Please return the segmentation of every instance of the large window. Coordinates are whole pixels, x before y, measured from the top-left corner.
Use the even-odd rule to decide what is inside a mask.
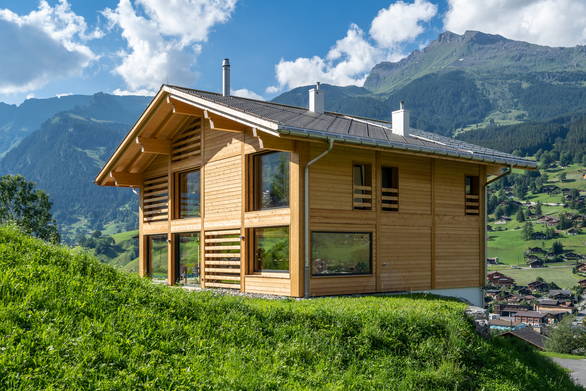
[[[266,228],[254,228],[254,272],[289,272],[289,227],[268,227]]]
[[[465,215],[479,215],[480,209],[480,201],[479,192],[480,194],[479,178],[478,176],[465,176]]]
[[[168,250],[167,235],[152,235],[147,237],[147,256],[148,260],[147,265],[147,273],[153,280],[160,281],[166,281],[168,277]]]
[[[397,167],[381,166],[381,209],[384,211],[399,211],[399,171]]]
[[[371,165],[367,164],[353,164],[353,209],[362,210],[370,210],[372,207],[372,174]]]
[[[176,279],[176,283],[190,285],[195,285],[200,283],[200,237],[199,233],[181,233],[175,235],[175,249]]]
[[[178,218],[200,217],[200,170],[194,170],[177,174],[179,204],[177,209],[178,211]]]
[[[254,209],[257,210],[286,207],[289,207],[289,168],[290,154],[286,152],[272,152],[253,156],[254,184]]]
[[[349,275],[372,274],[372,233],[368,232],[312,232],[312,275],[316,276],[331,275]]]

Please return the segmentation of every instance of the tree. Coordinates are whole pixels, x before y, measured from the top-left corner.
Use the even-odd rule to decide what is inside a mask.
[[[27,181],[24,177],[20,176],[5,175],[0,178],[0,224],[13,223],[17,225],[27,233],[48,241],[56,243],[60,240],[59,235],[55,221],[50,211],[52,205],[46,193],[40,190],[35,189],[35,184]]]
[[[540,201],[538,201],[535,208],[535,215],[539,217],[541,217],[543,214],[542,209],[542,205]]]
[[[526,197],[528,189],[526,185],[521,183],[518,183],[513,189],[513,191],[516,197],[520,199],[524,199]]]
[[[558,175],[560,176],[558,176],[560,181],[562,182],[566,181],[567,175],[565,172],[563,172]]]
[[[560,241],[556,241],[552,243],[551,251],[555,254],[561,254],[564,252],[564,248],[562,243]]]
[[[519,222],[525,222],[526,218],[524,212],[522,208],[520,208],[517,213],[516,216],[516,220]]]
[[[568,229],[572,227],[572,220],[565,214],[560,214],[559,219],[559,223],[558,221],[557,227],[559,230],[563,230]]]
[[[523,228],[522,232],[522,236],[524,240],[531,240],[534,232],[532,223],[528,222],[526,222]]]
[[[571,353],[575,351],[579,351],[583,352],[586,348],[586,329],[579,327],[573,327],[572,323],[575,317],[571,316],[565,316],[556,326],[552,328],[550,333],[549,338],[546,342],[546,346],[547,350],[562,353]]]
[[[560,164],[563,166],[567,166],[571,164],[573,159],[573,158],[572,154],[565,152],[561,154],[560,159]]]

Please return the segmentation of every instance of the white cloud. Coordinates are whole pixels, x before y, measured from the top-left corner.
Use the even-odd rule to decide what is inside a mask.
[[[370,30],[370,34],[375,41],[380,45],[384,47],[393,47],[401,43],[412,41],[424,31],[424,26],[421,22],[427,22],[437,14],[437,6],[426,1],[422,0],[416,0],[411,5],[401,1],[391,4],[388,8],[379,10],[378,14],[372,22]]]
[[[165,82],[192,85],[195,81],[197,74],[193,67],[202,48],[202,43],[206,41],[213,26],[219,23],[225,23],[230,17],[235,7],[236,0],[175,0],[171,3],[167,0],[136,0],[133,5],[130,0],[120,0],[116,9],[107,9],[102,12],[113,26],[118,26],[122,31],[123,38],[127,41],[128,51],[124,50],[119,52],[122,62],[115,70],[124,80],[130,91],[148,91],[152,93],[158,89],[161,83]]]
[[[147,89],[131,90],[115,89],[112,93],[113,95],[124,96],[150,96],[154,95],[154,91]]]
[[[37,9],[26,15],[19,15],[8,9],[0,9],[0,78],[0,93],[7,94],[31,91],[42,86],[51,80],[78,74],[93,61],[98,58],[86,44],[88,40],[102,37],[101,30],[88,31],[88,27],[83,17],[76,14],[72,11],[67,0],[61,0],[53,7],[45,0],[41,0]]]
[[[582,0],[519,0],[515,1],[505,0],[449,0],[449,9],[444,18],[444,25],[445,29],[461,34],[468,30],[476,30],[488,33],[499,34],[511,39],[520,40],[542,45],[555,46],[572,46],[586,43],[586,2]]]
[[[286,88],[293,88],[304,85],[312,84],[318,81],[325,83],[337,85],[363,85],[367,75],[374,65],[382,61],[397,61],[403,57],[402,45],[413,40],[423,32],[424,28],[422,24],[429,21],[437,12],[437,7],[426,0],[416,0],[411,4],[401,1],[395,2],[385,9],[381,9],[372,22],[368,37],[358,25],[352,24],[349,28],[344,38],[337,41],[324,57],[316,56],[309,58],[300,57],[294,60],[288,60],[282,59],[275,67],[275,74],[278,84],[267,87],[266,92],[270,94],[274,94]]]
[[[231,90],[231,94],[235,96],[252,99],[259,100],[265,100],[263,97],[251,90],[243,88],[244,89]]]

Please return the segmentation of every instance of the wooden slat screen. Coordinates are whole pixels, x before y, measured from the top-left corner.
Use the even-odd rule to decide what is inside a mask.
[[[353,209],[372,209],[372,186],[363,186],[353,185]]]
[[[466,195],[465,198],[465,214],[468,215],[479,215],[480,208],[478,207],[480,206],[479,201],[479,196],[477,195]]]
[[[171,158],[172,162],[176,162],[200,155],[201,151],[201,119],[196,119],[172,141],[172,145]]]
[[[240,289],[241,256],[240,233],[240,229],[233,229],[231,230],[206,231],[204,243],[204,263],[203,278],[205,287]]]
[[[168,220],[168,179],[167,175],[144,180],[143,191],[143,221],[148,222],[164,220]]]
[[[399,211],[399,189],[395,188],[386,188],[382,187],[381,190],[381,207],[383,211]]]

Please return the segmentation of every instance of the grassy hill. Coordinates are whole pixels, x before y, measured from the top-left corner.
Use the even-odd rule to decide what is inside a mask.
[[[23,390],[55,389],[148,390],[259,390],[304,389],[345,390],[381,389],[398,390],[577,390],[565,372],[550,361],[520,343],[502,339],[484,340],[475,333],[473,325],[463,314],[464,303],[427,296],[342,298],[327,298],[303,301],[255,299],[217,295],[209,292],[196,293],[153,284],[134,275],[119,272],[84,253],[48,244],[25,236],[9,228],[0,228],[0,389]]]

